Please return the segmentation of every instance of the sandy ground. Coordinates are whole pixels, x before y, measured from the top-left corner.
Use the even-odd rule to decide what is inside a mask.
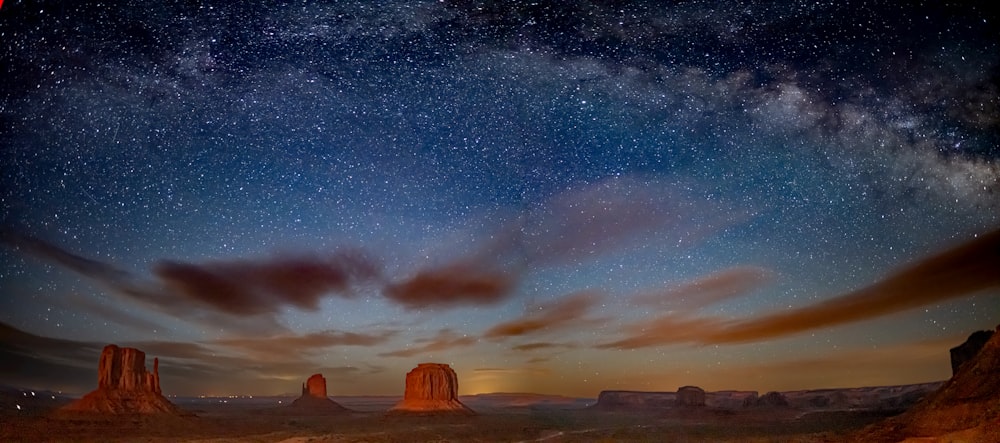
[[[192,408],[197,415],[186,417],[135,416],[112,418],[77,416],[58,416],[40,411],[32,416],[0,416],[0,442],[68,441],[79,442],[199,442],[203,443],[270,442],[297,443],[388,442],[598,442],[612,441],[661,442],[828,442],[849,441],[849,433],[886,417],[885,413],[859,412],[809,412],[793,409],[759,409],[736,411],[705,409],[652,414],[632,412],[601,412],[577,409],[498,408],[484,411],[473,417],[450,417],[432,416],[412,417],[388,416],[381,412],[362,412],[333,416],[287,415],[288,410],[269,407],[222,404],[205,404]]]

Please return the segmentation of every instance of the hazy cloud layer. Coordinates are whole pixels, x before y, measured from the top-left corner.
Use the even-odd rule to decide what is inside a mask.
[[[108,264],[78,255],[43,240],[30,236],[17,233],[4,228],[0,233],[0,240],[9,245],[27,254],[48,260],[87,277],[114,285],[119,284],[132,277],[129,273]]]
[[[527,267],[555,265],[596,257],[602,254],[651,242],[687,245],[745,218],[747,214],[735,211],[723,203],[696,198],[690,187],[680,183],[636,175],[608,178],[589,185],[559,193],[544,202],[526,209],[516,220],[503,226],[493,237],[496,241],[483,253],[488,256],[520,258]]]
[[[157,281],[146,281],[113,265],[86,258],[38,238],[4,231],[2,237],[3,241],[23,252],[56,263],[108,287],[116,293],[151,306],[157,310],[179,318],[198,320],[208,324],[230,326],[240,330],[239,324],[224,316],[256,316],[255,327],[270,330],[281,329],[274,318],[285,306],[292,306],[305,310],[315,310],[322,298],[331,294],[350,296],[352,286],[375,280],[379,274],[378,265],[358,251],[343,251],[324,256],[306,255],[273,258],[266,260],[235,260],[196,264],[162,260],[153,269]],[[137,319],[106,310],[103,314],[122,322],[134,325]]]
[[[661,291],[653,291],[634,297],[637,302],[651,306],[682,310],[693,310],[739,296],[745,295],[762,287],[774,279],[773,273],[766,269],[753,266],[739,266],[725,269],[667,288]]]
[[[517,351],[528,351],[545,350],[567,348],[573,348],[577,345],[566,343],[544,342],[531,342],[513,346],[510,349]]]
[[[219,339],[211,342],[226,347],[243,351],[251,355],[255,355],[270,359],[279,356],[302,354],[311,354],[324,349],[337,346],[376,346],[386,342],[390,338],[395,335],[397,331],[384,331],[370,334],[330,330],[303,334],[289,334],[267,337],[244,337]]]
[[[562,297],[554,301],[531,308],[521,318],[497,324],[489,329],[484,334],[484,338],[493,339],[527,335],[543,331],[551,330],[586,322],[586,316],[591,308],[600,300],[596,294],[589,292],[583,292]]]
[[[992,231],[965,243],[919,260],[864,288],[803,307],[741,320],[731,320],[716,318],[700,318],[673,314],[626,327],[626,338],[598,345],[599,348],[622,348],[629,349],[685,342],[707,344],[754,342],[787,336],[810,330],[875,318],[954,298],[967,296],[983,290],[1000,287],[1000,231]]]
[[[922,259],[865,288],[802,308],[779,312],[736,323],[706,336],[706,343],[729,343],[755,341],[792,334],[808,330],[864,320],[972,294],[979,291],[1000,286],[1000,231],[993,231],[958,246]]]
[[[381,353],[378,356],[393,357],[408,357],[440,351],[444,351],[455,348],[470,346],[477,343],[477,339],[471,336],[458,334],[449,329],[441,329],[434,337],[424,338],[414,340],[414,346],[389,352]]]

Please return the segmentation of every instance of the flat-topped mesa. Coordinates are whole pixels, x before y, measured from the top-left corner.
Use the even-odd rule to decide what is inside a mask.
[[[779,392],[771,391],[761,396],[757,399],[756,406],[763,407],[788,407],[789,403],[785,395]]]
[[[705,406],[706,404],[706,393],[702,388],[694,386],[685,386],[678,389],[676,402],[678,406],[692,407]]]
[[[321,373],[311,375],[302,385],[302,395],[291,403],[289,408],[300,413],[304,412],[313,415],[332,415],[350,412],[350,410],[328,398],[326,380]]]
[[[389,413],[448,414],[471,415],[475,413],[458,400],[458,387],[457,374],[449,365],[436,363],[420,363],[417,367],[406,374],[404,399],[391,409]]]
[[[99,359],[98,372],[98,388],[76,401],[62,408],[61,411],[107,414],[182,414],[183,412],[162,396],[158,368],[158,359],[154,359],[153,372],[148,372],[145,366],[145,353],[135,348],[121,347],[111,344],[104,348]]]

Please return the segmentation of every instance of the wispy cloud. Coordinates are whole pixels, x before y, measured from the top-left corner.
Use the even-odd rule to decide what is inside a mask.
[[[470,346],[474,344],[478,341],[475,337],[464,335],[460,335],[449,329],[441,329],[434,337],[424,338],[414,340],[415,346],[384,353],[380,353],[379,356],[392,357],[408,357],[456,348]]]
[[[544,342],[531,342],[513,346],[510,349],[517,351],[531,351],[553,349],[564,349],[577,347],[575,344],[566,343]]]
[[[642,176],[627,176],[610,178],[559,193],[544,201],[528,206],[511,220],[482,235],[482,246],[465,256],[444,265],[420,269],[412,276],[384,287],[385,297],[410,309],[496,304],[512,296],[523,273],[534,270],[597,257],[607,253],[653,242],[670,244],[685,247],[748,217],[748,213],[734,210],[724,203],[694,196],[690,186]]]
[[[594,292],[582,292],[559,298],[554,301],[540,305],[529,310],[521,318],[497,324],[486,331],[484,337],[490,339],[499,339],[508,337],[521,336],[547,330],[552,330],[587,322],[586,316],[591,308],[600,300]]]
[[[922,259],[867,287],[802,308],[779,312],[731,324],[705,337],[707,343],[732,343],[764,340],[809,330],[869,319],[973,294],[982,290],[1000,287],[1000,231],[993,231],[958,246]]]
[[[359,251],[348,250],[322,255],[306,255],[274,257],[269,259],[220,261],[198,264],[173,261],[161,261],[152,268],[156,280],[146,280],[110,264],[83,257],[41,239],[4,230],[0,239],[23,252],[61,265],[111,289],[113,293],[175,317],[238,330],[243,330],[247,323],[238,318],[252,317],[253,329],[283,330],[276,318],[288,305],[303,310],[318,310],[319,301],[330,294],[349,297],[354,286],[376,280],[380,272],[374,261]],[[104,308],[101,313],[115,320],[135,325],[137,319]]]
[[[679,310],[693,310],[731,298],[747,294],[762,287],[773,280],[774,274],[766,269],[754,266],[738,266],[725,269],[658,291],[650,291],[633,298],[639,303],[662,308],[667,308]]]
[[[397,333],[394,331],[382,331],[369,334],[332,330],[301,334],[288,334],[266,337],[240,337],[219,339],[212,341],[212,343],[254,355],[270,358],[292,354],[309,354],[322,349],[338,346],[375,346],[384,343]]]
[[[626,337],[621,339],[599,344],[595,347],[603,349],[613,348],[630,349],[680,343],[703,343],[706,335],[723,328],[724,321],[712,318],[702,318],[673,314],[669,314],[652,320],[644,321],[627,326],[624,330]]]
[[[692,244],[706,236],[746,218],[748,214],[734,210],[723,203],[696,198],[690,188],[683,184],[635,175],[611,178],[561,193],[538,205],[531,207],[515,220],[503,226],[493,237],[496,241],[483,253],[495,257],[513,256],[522,258],[528,267],[559,264],[584,258],[592,258],[611,251],[624,249],[651,240],[683,245]]]
[[[864,288],[797,309],[791,309],[746,319],[703,318],[673,314],[627,326],[625,339],[599,344],[598,348],[623,348],[628,349],[679,343],[720,344],[763,341],[795,334],[810,330],[875,318],[1000,287],[1000,231],[992,231],[965,243],[919,260]]]

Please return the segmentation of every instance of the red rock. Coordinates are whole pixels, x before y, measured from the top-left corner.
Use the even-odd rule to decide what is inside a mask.
[[[475,413],[458,400],[458,384],[456,372],[448,364],[430,363],[420,363],[417,367],[406,374],[404,399],[391,409],[391,413],[454,414],[470,415]]]
[[[327,392],[326,380],[321,374],[317,373],[309,377],[306,382],[302,384],[302,395],[290,405],[289,410],[297,414],[316,415],[332,415],[350,412],[350,410],[335,402],[328,397]]]
[[[1000,363],[1000,325],[993,334],[971,359],[959,365],[955,374],[936,391],[924,397],[908,411],[865,430],[860,438],[870,441],[881,440],[898,441],[908,437],[939,437],[941,441],[1000,441]]]
[[[104,348],[99,359],[98,376],[98,388],[76,401],[62,408],[62,411],[108,414],[182,414],[181,410],[171,403],[161,394],[158,370],[158,359],[154,359],[154,372],[148,372],[145,366],[145,353],[135,348],[121,348],[112,344]]]
[[[303,394],[307,394],[314,397],[323,398],[327,398],[327,390],[326,381],[322,374],[317,373],[309,377],[304,385],[304,390]]]
[[[994,332],[987,330],[977,331],[970,335],[966,341],[960,345],[950,349],[950,354],[952,370],[954,376],[958,372],[960,367],[966,362],[975,358],[975,357],[992,336]]]

